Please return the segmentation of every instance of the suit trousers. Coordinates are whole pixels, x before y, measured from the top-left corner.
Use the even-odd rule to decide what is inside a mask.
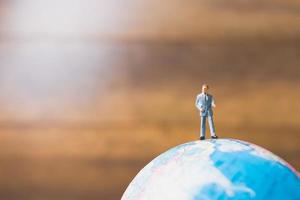
[[[208,118],[208,121],[210,129],[211,136],[216,136],[214,123],[213,118],[214,117],[209,115],[207,116],[201,116],[201,127],[200,136],[204,136],[205,138],[206,126],[206,118]]]

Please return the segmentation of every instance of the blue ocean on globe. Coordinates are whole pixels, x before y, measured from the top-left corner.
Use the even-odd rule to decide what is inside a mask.
[[[231,139],[219,139],[213,140],[195,141],[180,145],[169,150],[155,158],[141,170],[129,185],[122,197],[122,200],[228,200],[235,199],[242,200],[252,199],[263,200],[300,200],[300,177],[298,172],[282,159],[270,152],[256,145],[239,140]]]

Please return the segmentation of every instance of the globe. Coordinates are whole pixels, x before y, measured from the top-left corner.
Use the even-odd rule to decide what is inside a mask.
[[[239,199],[237,200],[252,199],[275,200],[300,200],[300,178],[299,173],[286,162],[272,153],[256,145],[244,141],[232,139],[214,139],[210,140],[195,141],[180,145],[169,150],[155,158],[140,171],[129,185],[122,197],[122,200],[213,200],[215,199],[222,200]]]

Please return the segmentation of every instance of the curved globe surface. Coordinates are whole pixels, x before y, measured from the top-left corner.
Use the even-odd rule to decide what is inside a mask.
[[[122,197],[122,200],[210,200],[237,199],[241,200],[248,199],[295,200],[300,199],[300,177],[298,172],[277,156],[259,146],[238,140],[230,139],[218,139],[212,140],[196,141],[180,145],[169,150],[157,157],[142,169],[129,185]]]

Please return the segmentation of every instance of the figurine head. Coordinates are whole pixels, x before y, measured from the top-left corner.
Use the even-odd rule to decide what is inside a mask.
[[[203,84],[202,87],[202,92],[205,93],[208,91],[209,87],[207,84]]]

